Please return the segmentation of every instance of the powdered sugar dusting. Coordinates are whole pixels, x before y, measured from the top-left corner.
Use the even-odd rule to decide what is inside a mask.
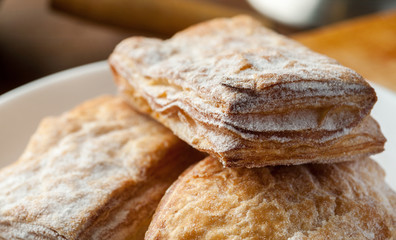
[[[310,51],[301,45],[280,35],[256,25],[252,20],[243,18],[236,18],[231,20],[220,20],[211,22],[206,26],[211,34],[194,34],[195,28],[179,33],[173,38],[162,42],[154,39],[130,38],[119,45],[115,50],[132,60],[140,76],[147,76],[151,79],[167,79],[170,84],[179,86],[184,89],[191,89],[198,92],[204,98],[231,104],[247,96],[226,86],[230,86],[239,89],[246,89],[258,92],[277,83],[295,82],[307,80],[311,83],[315,81],[331,80],[343,82],[362,82],[362,77],[355,72],[338,64],[335,60]],[[331,88],[327,87],[323,89],[318,89],[319,93],[338,95],[343,93],[328,93]],[[310,88],[305,83],[293,85],[302,89]]]

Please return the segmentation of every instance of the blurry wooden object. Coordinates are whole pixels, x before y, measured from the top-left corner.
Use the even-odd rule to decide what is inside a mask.
[[[91,20],[97,22],[115,25],[131,29],[143,31],[156,35],[169,36],[193,24],[217,17],[229,17],[241,14],[248,14],[253,16],[262,21],[264,25],[271,27],[271,22],[253,11],[246,7],[237,7],[240,6],[247,6],[249,5],[234,4],[226,4],[221,1],[185,0],[51,0],[51,6],[55,9]]]
[[[294,38],[315,51],[322,53],[336,59],[343,64],[355,70],[371,81],[382,85],[396,91],[396,11],[384,12],[332,25],[315,30],[293,35]]]

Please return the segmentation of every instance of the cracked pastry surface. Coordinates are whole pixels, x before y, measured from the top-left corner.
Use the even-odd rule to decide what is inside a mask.
[[[238,163],[248,146],[256,144],[266,148],[267,144],[282,144],[287,148],[308,144],[314,146],[325,145],[351,132],[369,113],[376,100],[376,94],[363,77],[352,70],[340,65],[334,60],[313,52],[294,41],[270,31],[251,18],[244,16],[227,19],[218,19],[196,25],[178,33],[168,40],[134,37],[125,40],[116,47],[109,59],[119,89],[135,108],[152,116],[171,129],[175,134],[194,147],[215,155],[226,165],[246,166]],[[287,159],[287,151],[284,150],[277,160]],[[255,166],[264,166],[270,163],[256,161]],[[265,156],[257,154],[257,160]],[[371,153],[375,153],[381,150],[375,149]],[[307,158],[305,162],[312,161]]]
[[[0,170],[0,239],[142,239],[157,205],[166,190],[182,171],[186,169],[190,164],[201,157],[199,153],[176,137],[167,129],[151,119],[136,112],[119,97],[104,96],[89,101],[58,117],[51,117],[44,119],[30,141],[25,151],[17,162]]]
[[[281,166],[251,169],[241,168],[224,168],[215,158],[209,157],[185,171],[167,191],[158,207],[145,237],[146,240],[175,239],[274,239],[282,240],[329,239],[352,239],[356,240],[371,239],[396,239],[396,195],[384,181],[384,171],[377,163],[368,158],[356,161],[331,164],[310,164],[294,166]]]

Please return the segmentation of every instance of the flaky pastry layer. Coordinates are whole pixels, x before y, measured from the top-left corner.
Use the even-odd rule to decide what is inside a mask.
[[[376,100],[376,94],[363,77],[352,70],[340,65],[334,60],[311,51],[300,44],[268,30],[249,17],[241,16],[228,19],[218,19],[196,25],[187,29],[164,41],[157,39],[138,37],[126,39],[117,46],[109,59],[118,87],[132,101],[139,101],[135,105],[145,104],[138,109],[149,109],[153,112],[152,116],[169,127],[181,138],[198,149],[217,153],[235,150],[235,137],[257,142],[268,141],[281,142],[307,142],[312,145],[321,145],[347,134],[367,116]],[[187,134],[180,133],[177,129],[191,121],[203,127],[195,129],[199,136],[209,135],[217,141],[211,141],[205,147]],[[183,120],[165,120],[178,113]],[[225,161],[229,160],[218,154]]]
[[[183,170],[202,155],[176,137],[167,129],[153,120],[134,111],[131,107],[118,97],[105,96],[89,101],[58,117],[52,117],[44,119],[30,141],[25,151],[18,161],[0,171],[0,239],[142,239],[157,205],[165,191]]]
[[[260,239],[297,240],[348,239],[360,240],[373,239],[396,239],[396,195],[384,181],[384,172],[377,163],[368,158],[350,162],[331,164],[309,164],[297,166],[282,166],[252,169],[240,168],[224,168],[215,158],[209,157],[184,172],[165,194],[158,207],[145,237],[146,240],[200,239]]]
[[[316,162],[317,163],[341,162],[359,158],[382,152],[386,141],[377,122],[370,116],[368,116],[354,128],[345,135],[341,135],[336,139],[328,140],[323,143],[319,143],[305,139],[293,139],[286,135],[284,136],[287,140],[275,137],[255,139],[247,139],[227,129],[223,129],[213,125],[203,123],[189,117],[188,113],[176,108],[170,109],[163,114],[159,114],[151,109],[145,98],[139,96],[131,89],[124,89],[122,93],[127,102],[132,106],[142,112],[147,113],[171,129],[177,135],[191,145],[200,150],[215,156],[221,161],[224,166],[231,167],[247,167],[251,168],[278,165],[291,165]]]

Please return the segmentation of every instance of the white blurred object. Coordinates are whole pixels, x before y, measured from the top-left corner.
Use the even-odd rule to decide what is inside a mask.
[[[351,17],[357,16],[396,7],[396,0],[329,0],[251,0],[247,1],[258,11],[264,15],[280,23],[294,27],[302,28],[319,26]]]

